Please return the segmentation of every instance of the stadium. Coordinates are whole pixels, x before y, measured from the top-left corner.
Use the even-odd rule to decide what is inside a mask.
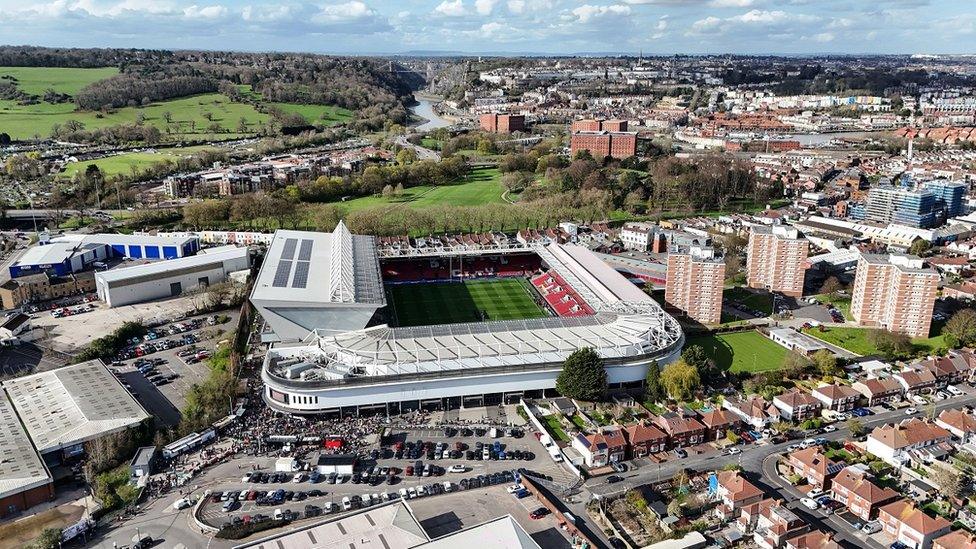
[[[380,251],[374,237],[352,235],[341,222],[332,233],[278,230],[274,235],[250,297],[268,327],[262,339],[272,343],[262,366],[265,402],[276,410],[296,414],[398,413],[418,409],[449,409],[519,402],[520,397],[539,397],[552,391],[564,359],[578,348],[592,347],[604,358],[610,389],[642,386],[649,362],[669,363],[678,357],[685,338],[677,322],[646,294],[582,246],[556,244],[523,245],[464,242],[449,246],[430,246],[422,250],[386,246]]]

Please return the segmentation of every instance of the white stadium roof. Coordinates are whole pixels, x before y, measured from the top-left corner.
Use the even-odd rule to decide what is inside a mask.
[[[52,479],[42,460],[32,444],[11,403],[4,392],[0,390],[0,499],[50,483]]]
[[[38,450],[42,454],[74,445],[133,426],[150,417],[142,407],[99,359],[90,361],[3,382],[3,386]]]
[[[341,221],[332,233],[282,230],[276,231],[255,284],[251,299],[258,301],[293,302],[299,304],[330,303],[357,303],[384,304],[385,299],[373,237],[351,235]]]
[[[379,506],[362,509],[347,515],[236,546],[235,549],[378,549],[431,549],[473,547],[480,549],[539,549],[540,547],[510,514],[430,540],[407,502],[399,499]]]

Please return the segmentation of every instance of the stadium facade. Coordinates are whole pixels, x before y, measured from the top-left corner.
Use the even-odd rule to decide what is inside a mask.
[[[522,396],[537,396],[552,390],[566,356],[585,346],[595,349],[605,360],[610,387],[640,387],[652,360],[664,365],[678,358],[685,339],[678,323],[650,297],[584,247],[555,244],[535,246],[528,250],[538,256],[539,270],[530,278],[537,300],[546,305],[551,317],[398,327],[366,319],[385,305],[379,255],[370,237],[350,235],[341,223],[333,233],[276,232],[251,299],[273,330],[283,327],[286,331],[266,354],[262,370],[265,402],[276,410],[298,414],[323,414],[396,413],[413,409],[446,409],[517,402]],[[280,282],[294,277],[288,251],[312,240],[308,271],[316,289],[311,291]],[[479,252],[468,249],[446,250],[439,257],[450,262],[453,254],[476,257]],[[482,251],[498,259],[508,252]],[[297,336],[305,338],[296,344],[284,342]]]

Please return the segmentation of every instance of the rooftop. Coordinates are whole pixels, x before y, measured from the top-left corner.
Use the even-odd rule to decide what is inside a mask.
[[[266,255],[251,296],[253,300],[291,302],[305,305],[319,303],[353,303],[384,304],[385,299],[374,237],[368,236],[352,235],[341,221],[332,233],[285,230],[276,231]]]
[[[112,287],[123,286],[156,279],[161,274],[168,273],[177,274],[190,273],[217,265],[229,260],[241,258],[248,256],[248,250],[245,246],[239,248],[231,246],[232,249],[172,259],[167,261],[147,263],[135,266],[124,267],[98,272],[94,276]]]
[[[52,479],[42,460],[33,445],[6,394],[0,390],[0,499],[50,483]]]
[[[89,361],[3,382],[3,386],[38,450],[42,454],[74,445],[133,426],[150,417],[100,360]]]

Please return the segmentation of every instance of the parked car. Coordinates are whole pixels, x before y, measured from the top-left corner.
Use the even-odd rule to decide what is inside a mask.
[[[819,508],[819,504],[815,500],[808,498],[801,498],[800,503],[806,507],[811,510],[815,510]]]
[[[873,534],[881,531],[882,527],[879,521],[871,521],[863,525],[861,529],[864,533]]]
[[[537,520],[541,519],[551,513],[547,508],[541,507],[532,511],[528,516],[533,520]]]

